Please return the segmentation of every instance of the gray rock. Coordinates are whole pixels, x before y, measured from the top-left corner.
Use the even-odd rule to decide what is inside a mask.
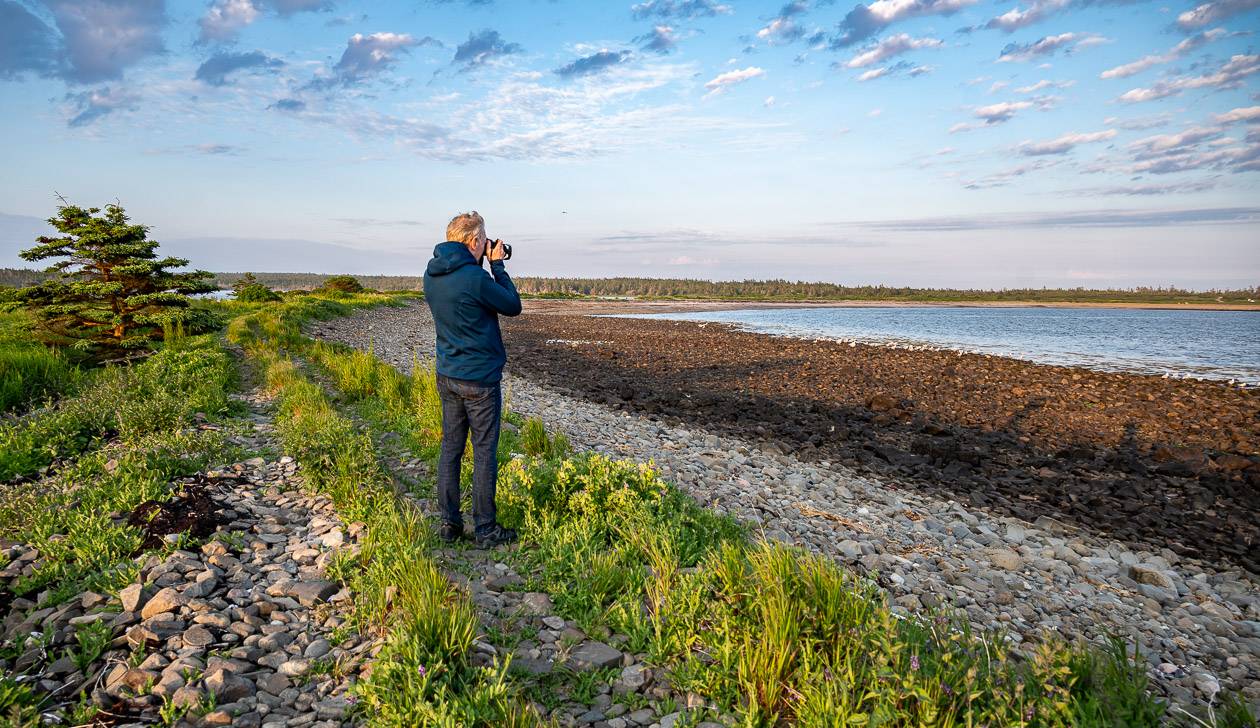
[[[531,592],[523,595],[520,605],[520,611],[526,614],[537,616],[545,616],[553,613],[553,606],[549,596],[542,593]]]
[[[326,581],[302,581],[294,584],[288,589],[286,595],[295,598],[303,606],[312,606],[325,601],[337,592],[339,588],[336,584]]]
[[[613,684],[613,692],[621,695],[638,692],[645,687],[651,676],[651,669],[639,664],[634,664],[623,668],[621,673]]]
[[[602,642],[593,641],[581,644],[572,651],[566,664],[571,670],[582,671],[613,666],[621,661],[622,653],[618,650]]]

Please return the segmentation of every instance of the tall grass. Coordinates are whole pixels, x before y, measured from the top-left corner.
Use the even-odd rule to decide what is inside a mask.
[[[196,412],[212,414],[225,412],[228,406],[227,394],[234,372],[226,354],[207,335],[186,340],[180,347],[162,350],[143,363],[132,367],[113,367],[97,372],[89,385],[52,407],[0,425],[0,482],[31,474],[59,459],[77,455],[115,436],[125,443],[134,442],[151,433],[173,430]]]
[[[0,414],[23,409],[60,395],[70,390],[80,379],[79,371],[60,351],[40,346],[10,343],[0,343]]]

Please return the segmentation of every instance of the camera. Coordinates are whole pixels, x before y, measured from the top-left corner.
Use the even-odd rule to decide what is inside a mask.
[[[503,255],[503,260],[510,260],[512,256],[512,247],[507,243],[503,242],[500,240],[490,241],[490,245],[499,245],[502,247]]]

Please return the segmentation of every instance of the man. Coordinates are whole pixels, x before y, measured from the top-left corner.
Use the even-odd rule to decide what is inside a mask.
[[[447,225],[446,241],[437,245],[424,277],[424,292],[436,326],[437,388],[441,399],[443,434],[438,469],[437,491],[443,519],[439,534],[448,543],[464,536],[460,502],[460,466],[470,428],[474,457],[472,497],[475,541],[479,547],[491,547],[516,541],[516,533],[496,523],[497,450],[501,416],[501,378],[506,359],[497,315],[515,316],[521,312],[521,300],[505,269],[503,242],[487,240],[483,218],[476,211],[458,215]],[[489,259],[492,277],[481,268],[483,257]]]

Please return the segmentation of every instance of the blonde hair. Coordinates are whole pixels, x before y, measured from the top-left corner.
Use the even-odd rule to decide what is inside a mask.
[[[477,211],[458,214],[449,222],[446,231],[446,240],[468,244],[477,242],[479,238],[485,236],[485,228],[484,219]]]

